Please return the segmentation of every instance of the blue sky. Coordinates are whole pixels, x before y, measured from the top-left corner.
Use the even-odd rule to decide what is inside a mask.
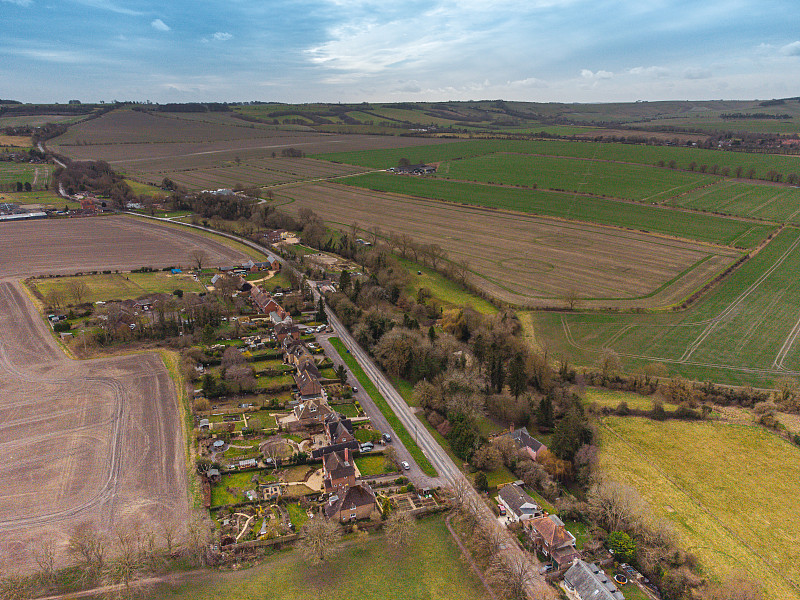
[[[79,100],[226,101],[341,102],[493,99],[578,102],[677,99],[759,99],[800,95],[800,2],[796,0],[411,0],[403,2],[351,0],[0,0],[0,97],[32,102]]]

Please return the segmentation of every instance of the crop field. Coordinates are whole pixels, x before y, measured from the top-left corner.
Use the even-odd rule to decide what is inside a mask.
[[[440,165],[437,176],[443,178],[530,187],[535,185],[541,188],[569,190],[583,193],[650,202],[657,202],[717,181],[717,176],[677,171],[650,166],[557,157],[495,153],[485,156],[445,162]]]
[[[204,286],[193,279],[190,275],[184,274],[173,275],[169,272],[158,271],[151,273],[116,273],[39,279],[35,279],[28,282],[31,287],[37,289],[45,299],[52,290],[58,292],[71,303],[70,288],[74,281],[81,281],[85,283],[88,289],[82,302],[134,299],[147,294],[162,293],[170,294],[177,289],[187,292],[201,293],[206,291]]]
[[[182,522],[188,515],[188,500],[182,435],[175,389],[163,362],[156,353],[80,362],[67,359],[58,348],[49,330],[18,284],[0,282],[0,330],[4,331],[0,347],[0,417],[3,433],[0,449],[6,459],[0,469],[0,568],[14,572],[33,566],[34,549],[44,540],[55,540],[59,563],[69,531],[80,522],[91,522],[106,530],[132,519],[157,523],[164,520]],[[60,243],[48,249],[52,254],[62,250]],[[31,262],[31,271],[46,266]],[[4,264],[0,262],[0,273],[7,275]]]
[[[668,203],[672,205],[714,212],[775,221],[800,223],[800,189],[793,186],[745,183],[726,180],[672,199]]]
[[[108,270],[128,270],[141,267],[192,266],[190,252],[198,248],[206,252],[208,264],[214,266],[246,260],[249,255],[184,227],[163,225],[157,222],[123,216],[73,219],[52,219],[2,224],[3,240],[16,251],[3,254],[0,277],[45,275]]]
[[[664,362],[669,371],[695,379],[737,384],[766,384],[785,376],[800,373],[800,345],[796,344],[800,323],[797,307],[800,303],[800,229],[789,228],[777,235],[764,249],[742,266],[708,296],[689,310],[673,314],[653,315],[575,314],[553,315],[535,314],[536,331],[582,364],[596,364],[602,348],[612,348],[626,361],[629,369],[651,362]]]
[[[7,190],[16,189],[16,182],[26,183],[30,183],[34,189],[45,189],[48,187],[53,167],[47,164],[13,163],[15,162],[0,162],[0,189],[5,189]]]
[[[762,428],[713,422],[655,422],[644,418],[605,418],[601,434],[601,467],[612,478],[635,487],[659,517],[671,522],[684,548],[698,556],[705,571],[714,579],[723,579],[732,572],[761,584],[770,600],[800,599],[800,566],[796,559],[796,549],[800,539],[800,513],[796,508],[797,484],[800,479],[800,449]]]
[[[773,226],[743,220],[685,212],[663,207],[563,192],[514,188],[381,173],[374,173],[346,179],[343,183],[376,191],[485,207],[509,210],[651,232],[716,244],[731,245],[747,248],[757,245],[773,230]]]
[[[334,184],[298,186],[279,190],[275,198],[284,202],[283,209],[296,213],[302,208],[311,208],[330,225],[345,229],[355,221],[365,228],[377,226],[386,231],[406,232],[417,242],[441,244],[454,262],[467,261],[472,281],[499,299],[514,304],[564,306],[562,299],[572,288],[594,306],[659,306],[674,303],[740,256],[735,250],[619,229],[495,211],[366,191]]]
[[[667,165],[674,159],[676,170],[692,170],[692,163],[696,163],[693,170],[699,171],[704,164],[709,170],[716,164],[719,170],[727,167],[733,176],[739,166],[745,176],[749,169],[754,169],[754,177],[765,178],[768,171],[774,170],[786,176],[791,173],[800,173],[800,159],[794,156],[762,154],[672,146],[653,146],[613,143],[595,143],[588,141],[566,141],[544,140],[525,141],[509,140],[471,140],[426,147],[361,151],[339,152],[314,156],[322,159],[380,169],[396,166],[401,158],[408,158],[412,163],[449,161],[498,153],[567,157],[647,165],[655,165],[662,161]]]

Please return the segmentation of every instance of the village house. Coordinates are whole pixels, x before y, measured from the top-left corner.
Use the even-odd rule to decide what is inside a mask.
[[[298,327],[290,322],[288,323],[280,323],[275,326],[273,332],[278,343],[282,343],[287,336],[291,336],[295,340],[299,340],[301,336],[301,333]]]
[[[307,400],[297,405],[293,410],[294,415],[301,426],[308,427],[322,426],[325,417],[332,412],[325,399],[321,398],[316,398]]]
[[[579,600],[624,600],[624,596],[617,588],[614,582],[608,577],[604,571],[592,563],[587,563],[582,560],[577,560],[564,575],[563,585],[572,598]]]
[[[506,509],[510,520],[517,522],[535,518],[543,516],[543,511],[535,502],[522,488],[515,484],[511,483],[504,486],[498,491],[498,500]]]
[[[369,518],[378,511],[375,495],[369,485],[363,481],[350,487],[342,494],[337,494],[331,497],[326,504],[324,510],[325,516],[330,519],[335,519],[342,523]]]
[[[301,400],[305,400],[320,397],[324,397],[323,387],[320,382],[321,376],[316,366],[312,363],[305,363],[300,366],[293,377]]]
[[[352,423],[349,419],[343,417],[340,413],[333,412],[324,418],[324,429],[330,445],[342,444],[355,441]]]
[[[281,242],[285,237],[288,232],[284,229],[275,229],[263,234],[263,238],[270,244],[277,244]]]
[[[324,488],[326,493],[340,493],[356,483],[355,466],[352,459],[350,449],[346,449],[341,452],[333,452],[324,456],[323,461],[323,476]]]
[[[525,521],[524,527],[535,549],[552,559],[558,569],[569,565],[581,556],[575,545],[576,541],[574,536],[567,530],[563,522],[555,515],[549,515]]]
[[[288,364],[295,366],[299,369],[309,364],[314,364],[313,356],[304,344],[290,337],[286,337],[283,341],[283,345],[285,350],[284,361]]]
[[[528,432],[527,428],[524,427],[520,429],[513,429],[507,434],[516,445],[519,451],[533,460],[536,460],[547,448],[545,445],[534,438]]]

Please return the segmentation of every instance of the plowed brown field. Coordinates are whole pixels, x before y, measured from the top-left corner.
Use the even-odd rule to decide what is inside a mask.
[[[415,241],[427,244],[436,243],[446,250],[451,261],[468,261],[473,283],[502,301],[525,306],[564,306],[564,298],[570,290],[580,291],[583,307],[662,307],[680,300],[735,260],[741,254],[731,249],[622,229],[440,202],[331,184],[309,184],[282,189],[276,195],[288,212],[296,212],[302,208],[311,208],[332,226],[348,227],[356,221],[364,230],[378,225],[382,230],[409,234]]]
[[[184,523],[189,511],[183,437],[176,391],[161,358],[153,353],[84,361],[71,360],[60,350],[42,316],[37,312],[18,281],[22,275],[107,268],[129,268],[146,264],[156,267],[179,262],[195,246],[223,262],[241,258],[241,254],[207,238],[122,217],[3,224],[0,235],[7,250],[0,255],[0,451],[4,460],[0,466],[0,570],[33,567],[33,552],[46,540],[56,540],[61,556],[72,526],[88,521],[108,531],[134,520],[153,527],[164,521]]]

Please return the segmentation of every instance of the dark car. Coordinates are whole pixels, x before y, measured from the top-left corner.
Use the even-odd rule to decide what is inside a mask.
[[[386,444],[391,443],[392,439],[390,434],[388,433],[383,433],[382,436],[382,441]]]

